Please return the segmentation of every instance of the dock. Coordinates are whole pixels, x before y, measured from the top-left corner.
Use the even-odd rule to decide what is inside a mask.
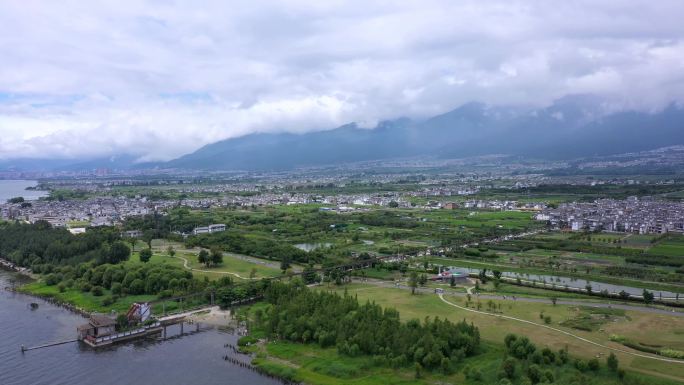
[[[69,340],[68,340],[53,342],[27,348],[23,345],[22,344],[21,349],[22,353],[28,351],[55,346],[76,342],[79,340],[77,339],[71,339]]]
[[[89,336],[81,340],[91,347],[96,348],[108,346],[114,343],[121,342],[133,339],[142,338],[150,335],[159,334],[165,329],[159,321],[152,324],[142,327],[136,329],[95,338]]]

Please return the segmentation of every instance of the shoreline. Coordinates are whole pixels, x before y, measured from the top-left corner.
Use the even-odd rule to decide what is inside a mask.
[[[34,293],[20,289],[24,286],[23,284],[16,287],[5,287],[4,289],[11,292],[21,294],[42,300],[51,305],[53,305],[81,316],[85,318],[89,318],[93,312],[87,311],[87,310],[76,306],[68,302],[62,301],[48,295],[43,295]],[[0,257],[0,269],[15,273],[28,278],[36,282],[37,278],[28,268],[20,267]]]

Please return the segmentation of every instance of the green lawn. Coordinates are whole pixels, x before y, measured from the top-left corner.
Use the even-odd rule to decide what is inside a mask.
[[[23,286],[20,290],[27,293],[54,298],[61,301],[70,303],[89,312],[99,312],[106,313],[111,311],[122,312],[126,311],[133,302],[146,302],[155,300],[157,297],[153,295],[129,295],[120,298],[110,305],[103,305],[104,299],[111,296],[110,290],[104,290],[103,296],[95,296],[90,292],[83,292],[77,289],[71,288],[67,288],[64,292],[60,292],[56,285],[50,286],[41,281],[36,281]]]
[[[361,302],[368,300],[373,301],[383,306],[390,306],[396,308],[404,319],[431,317],[437,316],[456,321],[463,319],[474,322],[480,329],[483,339],[493,344],[499,344],[507,333],[512,332],[529,336],[539,346],[548,346],[556,350],[568,345],[571,355],[589,358],[596,357],[599,353],[607,354],[606,350],[549,330],[518,322],[463,311],[445,304],[434,294],[411,295],[407,290],[377,287],[365,284],[352,284],[333,289],[340,292],[346,290],[352,295],[356,295]],[[550,316],[554,327],[560,328],[597,342],[610,346],[621,347],[609,339],[610,334],[626,335],[633,339],[643,341],[668,341],[666,345],[679,349],[684,345],[684,317],[679,317],[635,311],[625,311],[626,319],[605,324],[602,329],[591,332],[582,331],[560,325],[563,321],[576,318],[580,309],[574,306],[554,305],[550,303],[525,303],[518,301],[492,301],[498,311],[500,303],[502,314],[524,319],[537,323],[544,323],[539,317],[540,313]],[[667,363],[651,360],[641,360],[637,357],[620,353],[615,353],[626,368],[650,374],[666,373],[684,382],[684,365]],[[448,300],[461,306],[465,305],[465,298],[459,297],[447,296]],[[488,301],[481,300],[482,311],[488,308]],[[474,297],[471,307],[475,307],[477,301]],[[324,286],[321,290],[327,290]]]

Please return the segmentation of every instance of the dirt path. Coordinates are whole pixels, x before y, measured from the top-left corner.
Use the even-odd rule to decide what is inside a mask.
[[[580,336],[557,328],[510,316],[495,314],[463,307],[455,304],[445,299],[442,293],[437,294],[441,300],[447,304],[462,310],[488,316],[511,320],[536,326],[537,327],[548,329],[558,333],[560,333],[598,347],[626,354],[639,357],[672,363],[684,364],[684,360],[679,360],[660,357],[651,355],[643,354],[621,349],[607,346],[587,339]]]

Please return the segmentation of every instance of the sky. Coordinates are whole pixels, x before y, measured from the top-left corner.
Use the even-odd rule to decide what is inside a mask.
[[[144,161],[169,160],[215,141],[256,132],[301,132],[330,129],[352,121],[370,129],[380,120],[402,117],[420,118],[446,112],[472,100],[494,105],[542,107],[567,94],[597,94],[614,108],[656,111],[669,104],[684,102],[684,2],[679,0],[495,1],[420,0],[390,1],[287,0],[283,1],[127,1],[49,1],[0,1],[0,158],[90,158],[129,153]]]

